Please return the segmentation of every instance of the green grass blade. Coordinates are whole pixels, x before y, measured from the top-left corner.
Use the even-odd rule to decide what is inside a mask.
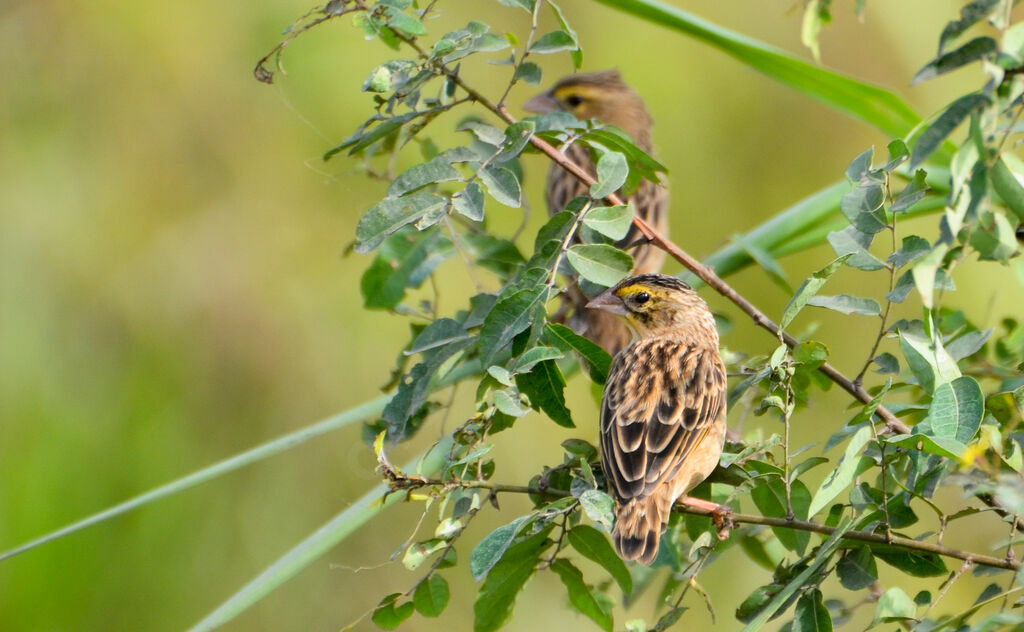
[[[386,485],[379,484],[342,512],[323,525],[307,538],[276,561],[193,627],[190,632],[203,632],[215,629],[232,619],[302,570],[372,518],[380,514],[383,509],[405,498],[403,493],[395,493],[385,496],[388,489]],[[402,469],[411,472],[418,470],[421,474],[429,476],[439,470],[444,463],[452,443],[451,435],[447,435],[438,445],[431,449],[420,459],[415,459]]]
[[[811,563],[798,575],[789,581],[786,585],[757,616],[743,628],[743,632],[754,632],[767,622],[793,595],[826,562],[839,547],[843,536],[853,525],[853,518],[846,517],[837,525],[836,529],[830,536],[819,548]]]
[[[606,5],[666,27],[674,29],[717,48],[755,69],[842,112],[871,124],[893,138],[904,138],[922,119],[898,96],[889,91],[814,65],[754,39],[724,28],[678,8],[653,0],[598,0]]]
[[[383,396],[335,415],[295,432],[284,435],[261,445],[203,468],[183,477],[144,493],[0,554],[0,562],[16,555],[140,507],[151,502],[182,491],[222,475],[292,448],[306,441],[380,413],[391,396]]]

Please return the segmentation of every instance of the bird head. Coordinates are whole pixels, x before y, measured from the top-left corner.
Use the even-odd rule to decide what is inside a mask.
[[[525,110],[536,113],[545,113],[559,110],[571,113],[579,120],[596,119],[616,126],[627,132],[638,144],[649,145],[649,132],[653,122],[642,100],[622,79],[618,71],[612,69],[598,72],[571,75],[560,80],[548,90],[530,99],[524,106]]]
[[[592,309],[601,309],[624,317],[639,338],[672,337],[706,339],[717,347],[718,335],[714,318],[706,304],[690,286],[675,277],[662,274],[642,274],[624,280],[591,300],[585,307]]]

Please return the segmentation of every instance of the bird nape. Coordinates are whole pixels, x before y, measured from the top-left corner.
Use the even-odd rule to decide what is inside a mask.
[[[527,111],[542,113],[560,110],[570,113],[580,120],[593,119],[616,126],[626,132],[641,149],[652,154],[651,131],[653,121],[642,99],[622,79],[617,69],[571,75],[558,81],[548,90],[530,99],[524,106]],[[584,309],[588,299],[578,287],[574,285],[567,290],[568,324],[576,331],[588,337],[613,355],[628,344],[631,338],[629,331],[617,318],[604,312]],[[668,230],[668,192],[665,187],[644,179],[627,199],[632,202],[638,216],[665,236]],[[588,195],[589,187],[558,165],[552,163],[547,178],[547,205],[550,216],[560,212],[576,197]],[[631,250],[635,263],[633,274],[659,272],[664,260],[664,251],[643,241]],[[596,171],[590,152],[583,144],[575,143],[561,148],[566,156],[592,173]],[[616,245],[624,247],[643,239],[635,226]]]
[[[718,464],[726,434],[726,371],[719,352],[719,339],[715,320],[705,302],[690,287],[675,277],[659,274],[644,274],[627,278],[589,302],[586,307],[617,317],[623,317],[636,334],[635,340],[615,355],[603,392],[600,433],[602,467],[615,503],[615,522],[612,535],[616,550],[622,558],[652,564],[675,501],[704,480]]]

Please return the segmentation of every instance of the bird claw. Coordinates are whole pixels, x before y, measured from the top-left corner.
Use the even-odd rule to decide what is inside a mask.
[[[732,518],[733,509],[727,505],[722,505],[702,499],[686,496],[680,500],[685,505],[702,511],[711,517],[717,532],[717,536],[720,541],[727,540],[730,536],[730,530],[736,525]]]

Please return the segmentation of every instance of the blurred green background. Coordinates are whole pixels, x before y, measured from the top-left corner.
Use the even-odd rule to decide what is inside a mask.
[[[319,158],[368,115],[372,99],[358,90],[369,69],[393,54],[340,19],[302,36],[286,50],[283,74],[269,87],[252,80],[251,67],[309,5],[299,0],[276,3],[127,3],[102,1],[92,3],[8,2],[0,10],[0,48],[7,77],[0,101],[0,549],[5,549],[251,446],[378,396],[408,329],[403,317],[362,310],[357,281],[369,258],[342,255],[359,215],[381,195],[385,184],[364,178],[357,163],[342,157],[325,164]],[[0,563],[0,630],[178,630],[194,623],[284,552],[375,484],[373,455],[355,425],[208,484]],[[704,46],[585,0],[563,0],[562,5],[581,38],[589,71],[616,65],[646,99],[657,123],[654,134],[660,157],[671,171],[673,235],[682,246],[702,257],[794,201],[841,177],[848,161],[873,143],[880,151],[890,139],[777,84]],[[392,508],[230,625],[231,630],[336,630],[355,620],[387,593],[406,590],[418,576],[388,558],[410,534],[419,506]],[[871,0],[860,24],[848,3],[836,3],[837,22],[822,35],[825,64],[896,90],[925,116],[984,79],[973,69],[910,89],[909,77],[932,56],[941,26],[956,15],[958,1],[917,0],[896,3]],[[570,433],[533,414],[497,439],[498,481],[523,482],[543,464],[560,462],[559,442],[570,435],[596,440],[595,411],[584,379],[570,385],[579,430]],[[679,6],[802,56],[799,7],[791,2],[724,2],[701,0]],[[946,303],[965,307],[983,328],[1022,303],[1012,272],[967,265]],[[508,630],[592,628],[563,607],[565,593],[555,577],[543,575],[526,587]],[[736,627],[731,610],[769,574],[755,569],[734,549],[701,576],[725,630]],[[823,324],[816,336],[830,344],[837,366],[855,374],[876,321],[809,314]],[[526,32],[525,13],[480,0],[442,2],[436,33],[482,18],[500,31]],[[442,620],[411,619],[404,630],[470,629],[473,582],[463,564],[446,573],[455,595]],[[797,419],[799,439],[813,440],[845,421],[847,400],[833,391]],[[777,317],[788,297],[754,269],[735,277],[736,288]],[[774,340],[752,329],[723,300],[707,298],[737,323],[723,344],[752,354],[770,351]],[[459,552],[526,506],[511,497],[475,522]],[[440,270],[446,311],[458,308],[469,277],[454,259]],[[832,257],[826,246],[783,261],[794,285]],[[542,220],[543,159],[526,159],[533,228]],[[502,88],[507,68],[468,62],[465,74],[494,95]],[[845,291],[882,295],[881,279],[845,270]],[[439,434],[439,419],[393,455],[397,463],[414,455]],[[545,85],[572,69],[567,56],[545,59]],[[984,550],[999,534],[976,529],[973,537],[946,540]],[[518,212],[494,206],[500,231],[519,222]],[[458,397],[448,427],[470,411],[466,397]],[[750,418],[744,427],[778,431],[777,422]],[[697,601],[687,616],[702,626],[709,618]],[[628,615],[651,617],[653,595]],[[519,85],[510,103],[521,104],[535,89]],[[457,114],[435,123],[446,139]]]

